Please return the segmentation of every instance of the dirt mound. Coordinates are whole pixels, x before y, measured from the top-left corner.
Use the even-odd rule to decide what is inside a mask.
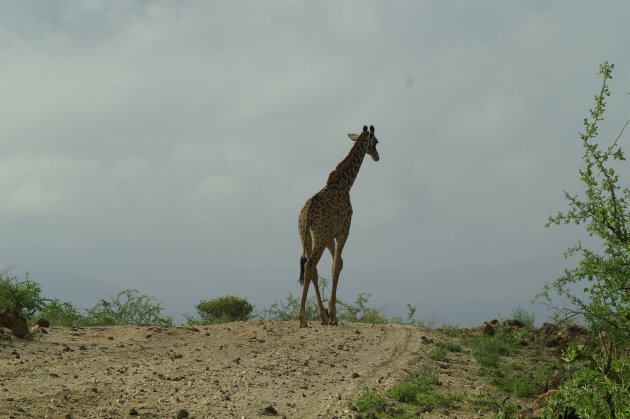
[[[497,331],[501,330],[505,332],[512,333],[515,329],[519,329],[525,327],[524,323],[518,320],[510,319],[500,322],[496,319],[495,319],[488,322],[484,322],[484,324],[475,330],[479,331],[485,335],[494,336]]]
[[[534,332],[534,338],[543,345],[550,348],[555,348],[557,354],[561,354],[564,349],[572,342],[583,344],[588,344],[590,337],[590,332],[586,329],[577,325],[571,325],[561,326],[551,323],[544,323],[541,328]]]
[[[69,328],[52,327],[32,341],[16,340],[10,345],[0,345],[0,411],[14,417],[39,417],[104,418],[134,416],[142,417],[237,418],[273,417],[300,418],[349,418],[356,414],[348,408],[367,388],[388,389],[412,372],[431,367],[441,384],[440,391],[452,394],[481,394],[494,391],[476,372],[476,364],[468,350],[450,354],[451,363],[435,362],[428,355],[446,336],[416,327],[399,325],[344,324],[337,326],[312,325],[306,329],[299,329],[297,322],[269,322],[255,321],[196,327],[154,327],[120,326]],[[431,417],[447,416],[450,412],[435,410]],[[466,410],[458,410],[457,417],[467,417]],[[479,417],[470,410],[470,417]]]

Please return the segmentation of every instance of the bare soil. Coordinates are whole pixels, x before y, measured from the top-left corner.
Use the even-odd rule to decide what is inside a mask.
[[[296,322],[276,322],[255,321],[196,327],[95,326],[80,328],[53,327],[31,340],[14,339],[0,344],[0,418],[111,418],[128,417],[251,418],[275,416],[290,418],[351,418],[357,416],[348,406],[367,389],[388,389],[410,373],[428,367],[435,371],[441,383],[439,392],[464,395],[495,391],[476,372],[478,368],[468,350],[451,354],[451,363],[438,363],[426,355],[436,347],[432,342],[448,340],[444,335],[417,327],[398,325],[342,324],[338,326],[324,326],[311,322],[311,327],[301,330]],[[472,408],[450,411],[442,409],[427,413],[427,417],[479,417]]]

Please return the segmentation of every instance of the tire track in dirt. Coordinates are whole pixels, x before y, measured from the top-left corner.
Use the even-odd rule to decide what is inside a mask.
[[[348,402],[354,400],[362,394],[365,389],[382,388],[389,388],[396,382],[404,378],[410,370],[415,370],[423,361],[424,357],[421,351],[421,337],[423,333],[421,329],[404,326],[392,325],[370,325],[365,328],[359,328],[358,330],[368,335],[362,345],[357,348],[359,354],[358,361],[355,367],[363,370],[360,377],[349,386],[339,390],[344,396],[345,405],[337,405],[327,409],[322,417],[335,417],[342,413],[348,413],[347,406]]]

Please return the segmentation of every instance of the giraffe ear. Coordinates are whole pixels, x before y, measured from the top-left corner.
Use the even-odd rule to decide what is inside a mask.
[[[353,133],[348,133],[348,137],[353,141],[356,141],[358,139],[358,135]]]

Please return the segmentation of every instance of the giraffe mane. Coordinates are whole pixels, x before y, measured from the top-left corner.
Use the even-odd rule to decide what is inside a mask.
[[[356,140],[355,143],[348,154],[336,167],[329,175],[327,182],[327,185],[331,185],[336,180],[336,176],[340,171],[348,162],[353,154],[356,148],[360,146],[360,142],[362,142],[368,132],[363,130]]]

